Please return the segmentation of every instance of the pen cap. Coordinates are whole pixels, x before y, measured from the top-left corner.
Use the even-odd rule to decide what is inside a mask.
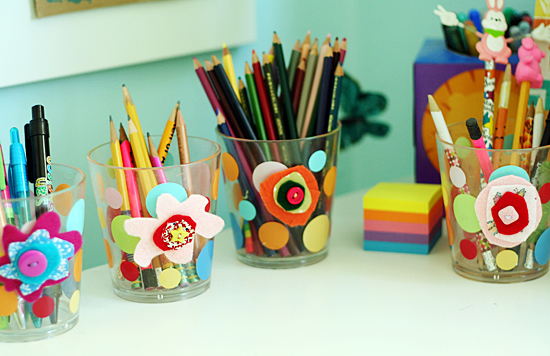
[[[32,119],[29,123],[29,138],[36,135],[44,135],[49,139],[49,126],[44,114],[44,107],[41,105],[36,105],[32,107]]]
[[[19,140],[19,134],[18,129],[14,127],[10,131],[11,144],[10,147],[10,174],[12,179],[11,182],[12,188],[14,192],[28,191],[28,186],[26,166],[26,159],[24,150],[22,145]],[[20,177],[22,179],[16,179],[16,177]]]
[[[482,135],[478,124],[476,119],[475,118],[471,118],[466,121],[466,125],[469,133],[472,140],[478,140]]]

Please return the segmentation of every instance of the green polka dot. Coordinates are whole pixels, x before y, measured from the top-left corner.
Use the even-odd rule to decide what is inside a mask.
[[[468,147],[472,147],[471,139],[465,138],[467,137],[461,136],[463,137],[459,137],[455,142],[455,145],[459,146]],[[462,159],[466,158],[472,151],[466,149],[456,148],[456,151],[459,158]]]
[[[115,173],[114,169],[110,168],[107,168],[108,175],[113,179],[115,179]],[[106,164],[110,166],[113,166],[113,162],[112,158],[109,158]]]
[[[465,194],[459,194],[455,199],[453,203],[453,208],[456,220],[461,228],[465,231],[471,233],[475,233],[481,230],[475,211],[475,197]]]
[[[124,215],[119,215],[112,220],[111,227],[112,234],[116,244],[123,251],[127,253],[134,253],[135,248],[140,239],[139,237],[134,236],[127,234],[124,228],[124,222],[129,219],[131,219],[131,217]]]

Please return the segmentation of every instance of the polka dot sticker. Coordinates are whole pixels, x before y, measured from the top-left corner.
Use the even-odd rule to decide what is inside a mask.
[[[146,198],[146,205],[147,209],[152,217],[157,218],[156,209],[156,205],[158,197],[162,194],[168,193],[175,197],[180,203],[187,199],[188,195],[184,187],[176,183],[169,182],[167,183],[160,184],[151,189]]]
[[[282,223],[272,221],[264,223],[258,230],[259,239],[264,246],[271,249],[276,250],[280,249],[286,245],[289,239],[289,233],[286,227]]]
[[[336,176],[337,170],[336,166],[332,166],[329,170],[326,175],[323,184],[323,188],[326,195],[330,196],[334,193],[336,181]]]
[[[504,166],[497,169],[492,173],[489,179],[489,183],[495,180],[495,179],[503,177],[509,175],[513,175],[526,179],[527,181],[531,181],[530,180],[529,176],[525,170],[517,166],[513,166],[509,165],[508,166]]]
[[[76,290],[70,300],[69,305],[70,310],[72,313],[76,313],[78,311],[80,299],[80,291],[78,290]]]
[[[60,195],[55,195],[52,200],[55,208],[60,215],[64,216],[68,215],[71,209],[72,205],[72,191],[67,191],[59,194]],[[58,185],[54,192],[58,192],[70,188],[68,184],[63,183],[63,184]]]
[[[173,268],[167,268],[161,272],[158,278],[159,282],[161,286],[167,289],[172,289],[178,286],[182,278],[180,273],[177,269]]]
[[[317,252],[323,249],[325,245],[329,235],[330,227],[330,223],[329,219],[327,215],[319,215],[311,220],[306,226],[303,233],[303,241],[306,248],[311,252]]]
[[[73,275],[76,282],[80,282],[81,278],[82,268],[82,264],[83,250],[81,247],[74,258],[74,270]]]
[[[105,194],[105,195],[107,202],[112,208],[117,209],[121,207],[123,202],[123,200],[122,196],[117,189],[110,187],[106,189]]]
[[[253,220],[256,216],[256,210],[255,206],[249,201],[247,200],[243,200],[239,203],[239,207],[238,207],[240,215],[246,220],[248,221]]]
[[[232,189],[233,203],[236,211],[240,210],[239,209],[239,203],[243,200],[243,196],[241,188],[239,184],[238,183],[234,183]]]
[[[118,216],[122,214],[120,209],[114,209],[108,205],[106,213],[106,225],[111,241],[114,242],[114,238],[112,234],[112,227],[111,229],[113,219]]]
[[[517,266],[518,260],[518,255],[512,250],[504,250],[500,252],[499,252],[496,257],[496,262],[498,267],[503,270],[510,270]]]
[[[124,215],[119,215],[112,220],[111,228],[115,242],[119,248],[123,251],[127,253],[133,254],[135,250],[136,244],[140,241],[140,237],[129,235],[124,228],[124,222],[132,217]]]
[[[463,239],[465,240],[460,241],[460,250],[462,254],[466,259],[470,260],[474,259],[477,255],[477,249],[474,243],[469,240]]]
[[[32,310],[35,315],[40,318],[44,318],[48,317],[52,314],[54,310],[55,304],[54,300],[51,297],[47,296],[43,296],[33,303],[32,308]]]
[[[286,170],[288,167],[283,164],[279,162],[273,161],[268,161],[260,164],[254,169],[252,177],[253,183],[257,191],[260,191],[260,186],[263,181],[273,174],[282,171]]]
[[[165,160],[163,164],[163,166],[167,167],[168,166],[173,166],[174,164],[174,158],[170,151],[168,152],[166,156]]]
[[[539,238],[536,244],[534,253],[537,263],[544,265],[548,263],[550,256],[550,229],[546,229]]]
[[[327,159],[326,154],[324,151],[318,150],[311,155],[308,162],[309,168],[312,172],[317,172],[321,171],[324,167],[326,163]]]
[[[226,178],[230,181],[236,181],[239,175],[239,169],[237,164],[234,158],[229,154],[223,151],[222,156],[222,168]]]
[[[84,199],[79,199],[72,208],[69,214],[67,219],[67,223],[66,227],[67,231],[71,231],[75,230],[82,234],[83,232],[85,213],[85,204]]]
[[[541,204],[546,204],[549,200],[550,202],[550,183],[546,183],[541,187],[539,191],[539,195],[541,199]]]
[[[242,248],[244,243],[244,238],[242,230],[233,213],[230,213],[230,221],[236,248],[238,250]]]
[[[466,182],[466,178],[465,174],[461,168],[454,166],[452,166],[449,171],[449,176],[451,181],[455,187],[460,188],[464,186]]]
[[[103,178],[100,173],[96,173],[95,180],[96,190],[95,190],[99,197],[99,200],[103,201],[104,199],[105,186],[104,183]]]
[[[2,284],[0,287],[0,316],[9,316],[15,312],[16,313],[18,300],[17,299],[17,294],[14,292],[7,292]]]
[[[472,147],[471,139],[461,136],[455,141],[455,145],[459,146],[468,147]],[[458,147],[456,149],[457,154],[460,159],[464,159],[473,151],[469,150]]]
[[[63,293],[69,298],[73,295],[74,292],[77,288],[77,283],[74,278],[70,277],[68,279],[64,280],[61,284]]]
[[[214,174],[211,191],[213,200],[217,200],[218,198],[219,180],[220,172],[218,167],[215,172]]]
[[[448,192],[446,186],[444,185],[442,185],[442,196],[445,209],[446,208],[447,208],[449,200],[448,196]]]
[[[481,230],[475,211],[475,204],[476,198],[470,195],[465,194],[461,194],[455,197],[453,204],[453,208],[455,217],[460,227],[467,232],[475,233]]]
[[[101,229],[104,229],[106,227],[106,223],[103,211],[99,206],[97,209],[98,217]]]
[[[115,172],[113,168],[107,168],[107,172],[111,179],[116,179],[116,177]],[[109,166],[114,166],[112,158],[109,158],[106,164]]]
[[[103,239],[106,255],[107,260],[109,268],[112,268],[113,266],[113,261],[112,252],[109,243],[106,239]]]
[[[139,269],[138,268],[134,263],[127,261],[122,261],[120,265],[120,270],[125,279],[129,281],[133,281],[137,280],[140,275]]]
[[[210,278],[212,267],[213,251],[214,243],[211,239],[204,247],[200,253],[197,259],[196,267],[198,276],[202,280],[206,280]]]

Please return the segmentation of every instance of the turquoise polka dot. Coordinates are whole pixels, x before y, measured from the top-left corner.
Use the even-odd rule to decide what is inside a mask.
[[[173,155],[169,152],[168,152],[164,162],[163,166],[173,166],[174,164],[174,159]]]
[[[82,234],[83,232],[85,212],[85,204],[84,199],[79,199],[72,208],[68,216],[67,221],[66,230],[71,231],[75,230]]]
[[[147,209],[151,216],[155,218],[157,217],[156,210],[156,205],[158,197],[162,194],[168,193],[175,197],[180,203],[187,199],[188,195],[184,187],[176,183],[169,182],[167,183],[160,184],[151,189],[146,198],[146,205]]]
[[[547,264],[550,258],[550,229],[546,229],[542,234],[538,240],[536,244],[534,253],[537,263],[543,265]]]
[[[308,162],[310,170],[314,172],[318,172],[321,171],[324,167],[326,163],[327,159],[326,154],[324,151],[318,150],[311,155]]]
[[[239,212],[242,217],[246,220],[248,221],[253,220],[256,216],[256,209],[254,205],[250,202],[247,200],[242,200],[239,204]]]
[[[230,213],[230,220],[234,238],[236,249],[238,250],[242,248],[244,244],[244,238],[242,230],[233,213]]]
[[[197,259],[196,268],[198,276],[202,280],[206,280],[210,278],[212,267],[213,251],[214,243],[211,239],[204,247],[200,253]]]
[[[489,181],[489,183],[495,180],[495,179],[510,175],[512,175],[520,177],[525,179],[529,182],[529,176],[525,170],[517,166],[509,165],[498,168],[491,175]]]

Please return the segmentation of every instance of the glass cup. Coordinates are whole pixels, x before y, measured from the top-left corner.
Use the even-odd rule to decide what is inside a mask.
[[[549,224],[550,201],[550,162],[548,158],[550,151],[550,146],[525,149],[481,149],[473,147],[465,122],[447,125],[454,145],[443,141],[436,135],[439,162],[449,242],[453,269],[460,275],[473,280],[498,283],[520,282],[537,278],[547,273],[550,250],[550,232],[547,228]],[[506,125],[504,147],[510,147],[515,129],[515,119],[508,119]]]
[[[134,260],[134,255],[140,250],[150,249],[145,242],[149,238],[153,241],[152,231],[142,236],[130,235],[125,231],[126,220],[146,217],[161,218],[158,207],[165,207],[168,202],[163,196],[169,195],[181,202],[192,199],[185,199],[192,194],[197,194],[207,198],[202,200],[201,212],[216,213],[221,147],[214,142],[203,138],[189,136],[188,140],[189,150],[192,163],[177,165],[167,165],[161,168],[120,168],[112,165],[110,143],[103,144],[91,150],[88,155],[89,166],[110,274],[115,294],[130,301],[151,303],[158,302],[169,302],[189,298],[200,294],[209,289],[213,250],[213,240],[199,235],[194,239],[191,232],[187,238],[180,238],[180,251],[190,247],[189,263],[173,263],[169,257],[172,250],[151,257],[150,266],[140,267]],[[139,188],[139,195],[128,194],[130,199],[135,198],[141,207],[125,211],[117,184],[117,178],[122,174],[128,183],[133,176]],[[168,234],[193,228],[180,220],[171,222],[174,229],[164,231]],[[155,186],[145,197],[140,183],[151,176],[155,182]],[[156,185],[160,180],[163,171],[166,182]],[[157,143],[161,136],[153,136]],[[168,208],[166,213],[173,217]],[[137,245],[142,239],[144,244]],[[172,146],[178,145],[173,141]]]
[[[224,151],[222,155],[222,166],[231,224],[236,246],[238,259],[242,262],[255,267],[270,268],[292,268],[309,265],[323,260],[328,254],[328,239],[330,235],[330,217],[336,181],[337,161],[341,124],[334,130],[327,134],[301,139],[270,141],[258,141],[229,137],[217,131],[217,138]]]
[[[82,235],[84,224],[86,174],[77,168],[61,164],[52,164],[52,187],[54,192],[46,196],[15,199],[0,199],[0,220],[4,226],[0,240],[0,306],[0,342],[18,342],[38,340],[61,334],[73,328],[78,323],[82,269]],[[37,217],[36,213],[41,206],[47,206],[47,210]]]

